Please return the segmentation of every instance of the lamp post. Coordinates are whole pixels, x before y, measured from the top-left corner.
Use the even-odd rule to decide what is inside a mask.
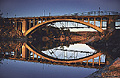
[[[51,13],[49,11],[49,17]]]
[[[8,12],[7,14],[7,19],[8,17]]]
[[[15,17],[16,19],[16,15],[15,13]]]
[[[99,8],[99,16],[100,14],[100,6]]]

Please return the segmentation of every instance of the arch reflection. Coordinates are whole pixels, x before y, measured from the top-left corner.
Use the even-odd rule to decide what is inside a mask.
[[[91,55],[86,56],[79,58],[64,58],[66,59],[57,57],[53,57],[49,55],[48,55],[42,51],[44,51],[51,50],[54,52],[56,50],[64,51],[63,52],[63,53],[67,51],[66,49],[59,49],[58,47],[61,47],[57,45],[57,46],[51,47],[46,49],[42,48],[38,51],[35,47],[28,42],[29,43],[22,43],[22,46],[18,47],[16,47],[14,51],[7,52],[3,52],[3,50],[0,55],[1,55],[1,57],[14,60],[18,60],[32,62],[43,63],[57,65],[64,65],[78,67],[97,68],[101,68],[107,64],[106,61],[102,61],[101,59],[105,59],[107,58],[103,55],[102,54],[101,52],[95,52],[91,53]],[[84,51],[72,50],[68,50],[68,54],[69,52],[73,52],[74,54],[74,52],[79,53],[77,52],[82,53],[87,53],[85,54],[89,53],[88,51]],[[53,48],[55,49],[53,50],[51,49],[53,49]],[[57,47],[56,49],[55,47]]]

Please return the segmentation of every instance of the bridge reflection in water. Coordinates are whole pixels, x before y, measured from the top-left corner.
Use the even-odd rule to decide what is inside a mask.
[[[103,54],[100,52],[95,51],[91,46],[91,48],[85,44],[72,44],[68,43],[70,44],[64,42],[60,43],[50,42],[50,43],[55,45],[53,46],[51,46],[46,44],[42,45],[42,44],[46,42],[42,42],[38,44],[40,45],[32,45],[35,43],[28,42],[26,43],[22,43],[22,45],[20,46],[15,47],[15,50],[13,51],[8,52],[8,51],[6,52],[2,51],[1,54],[3,58],[7,58],[8,59],[24,61],[33,62],[49,64],[58,65],[70,66],[77,67],[94,68],[100,69],[101,68],[108,64],[109,64],[108,57],[107,57]],[[48,41],[47,43],[49,43]]]
[[[90,16],[90,11],[87,16],[83,14],[81,15],[77,14],[73,15],[55,16],[32,17],[9,18],[3,18],[2,22],[4,22],[1,28],[2,32],[1,38],[0,40],[0,64],[7,62],[1,59],[7,59],[23,61],[32,62],[36,62],[40,65],[41,63],[46,64],[50,64],[55,65],[53,66],[61,65],[62,67],[63,65],[62,70],[66,70],[63,68],[66,66],[77,68],[76,69],[80,71],[75,73],[73,69],[69,74],[69,70],[67,70],[67,74],[66,78],[70,78],[71,77],[76,78],[76,76],[82,77],[92,73],[91,70],[92,68],[97,69],[99,69],[105,66],[105,65],[109,65],[111,60],[111,56],[102,53],[101,50],[94,50],[94,48],[85,44],[80,44],[82,43],[100,40],[103,38],[108,39],[105,37],[108,37],[114,30],[118,28],[119,30],[119,26],[120,20],[119,21],[120,16],[117,12],[117,14],[110,15],[112,14],[109,11],[109,15],[104,15],[102,11],[100,12],[103,14],[95,15],[97,13],[92,11]],[[12,64],[12,65],[5,67],[7,66],[2,65],[0,72],[0,76],[4,76],[8,75],[9,76],[5,78],[12,78],[19,75],[22,78],[21,73],[25,75],[27,74],[31,75],[26,78],[30,78],[37,75],[37,77],[42,77],[44,72],[38,69],[40,66],[36,67],[36,69],[34,69],[35,65],[28,67],[32,64],[27,65],[25,69],[23,68],[26,66],[20,64],[18,68],[18,70],[12,71],[12,73],[8,71],[9,66],[11,70],[16,68],[14,66],[18,67],[17,66]],[[52,78],[53,74],[57,75],[57,78],[60,76],[60,78],[63,78],[63,73],[66,73],[66,71],[62,71],[58,72],[60,70],[59,66],[58,67],[58,71],[57,72],[55,68],[55,72],[50,69],[50,70],[44,73],[44,78]],[[71,32],[70,29],[72,30],[72,28],[76,29],[80,28],[90,29],[92,28],[98,31],[100,33],[92,32],[93,33],[88,32],[82,33],[84,32]],[[8,42],[4,43],[5,39],[7,41],[8,39],[17,41],[21,41],[22,42],[17,42],[10,43]],[[83,69],[79,70],[78,68],[75,67],[87,68],[91,68],[90,71],[83,71],[86,69]],[[26,70],[27,69],[33,69],[35,70],[24,72],[22,72]],[[52,73],[52,76],[48,74],[48,73]],[[5,72],[9,72],[10,73],[5,73]],[[2,43],[1,41],[2,39],[3,41]],[[74,76],[70,76],[74,74]],[[22,68],[23,70],[19,69]],[[13,63],[16,64],[18,63]]]

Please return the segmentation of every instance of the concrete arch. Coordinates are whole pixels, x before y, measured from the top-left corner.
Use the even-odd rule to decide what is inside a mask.
[[[26,36],[33,31],[39,27],[43,25],[48,24],[54,22],[59,22],[64,21],[75,22],[83,24],[89,26],[98,31],[102,33],[103,34],[104,34],[103,31],[104,30],[94,25],[80,20],[74,19],[51,19],[53,20],[49,20],[41,23],[37,25],[36,25],[25,32],[24,36]]]
[[[66,60],[54,58],[43,53],[40,53],[34,50],[32,49],[34,48],[32,48],[28,45],[25,43],[24,44],[28,50],[41,57],[42,58],[46,59],[50,61],[58,62],[65,63],[73,63],[86,61],[97,57],[102,55],[102,53],[96,53],[90,56],[85,57],[83,58],[71,60]],[[45,56],[44,57],[44,55],[45,55]]]

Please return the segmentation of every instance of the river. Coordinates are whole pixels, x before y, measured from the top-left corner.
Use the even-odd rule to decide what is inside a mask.
[[[15,42],[4,42],[4,44],[1,44],[1,49],[0,60],[1,58],[0,65],[0,77],[3,78],[42,78],[83,78],[91,74],[96,71],[105,66],[106,63],[105,58],[106,60],[106,55],[102,54],[101,52],[97,52],[97,50],[95,50],[92,47],[85,44],[78,43],[74,43],[70,44],[62,42],[63,43],[51,42],[50,42],[51,44],[51,45],[49,45],[46,43],[50,43],[48,42],[45,43],[47,44],[41,45],[44,43],[39,43],[39,45],[34,45],[34,43],[29,42],[25,43]],[[24,50],[23,46],[26,46],[26,53],[24,54],[25,51]],[[30,49],[34,50],[33,53]],[[53,44],[55,44],[52,46],[50,46]],[[29,49],[27,48],[30,47]],[[94,58],[94,62],[93,60]]]

